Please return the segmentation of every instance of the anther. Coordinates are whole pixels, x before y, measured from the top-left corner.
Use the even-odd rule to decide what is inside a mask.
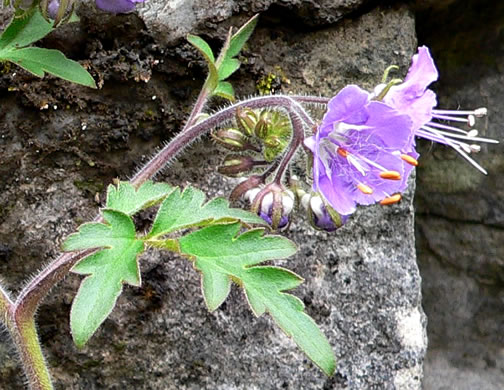
[[[348,151],[340,147],[337,149],[337,153],[341,156],[345,158],[349,155]]]
[[[476,137],[478,134],[478,130],[474,129],[472,130],[470,130],[467,134],[468,137]]]
[[[481,146],[476,144],[472,144],[469,146],[471,150],[471,152],[477,153],[481,150]]]
[[[400,201],[402,198],[400,194],[395,194],[380,201],[379,203],[382,205],[389,205],[394,204]]]
[[[474,115],[468,115],[468,126],[471,127],[475,125],[476,120]]]
[[[384,179],[395,180],[400,180],[401,178],[401,176],[399,172],[395,171],[382,171],[384,172],[380,172],[379,176]]]
[[[471,153],[472,150],[468,144],[463,143],[459,143],[459,146],[467,153]]]
[[[475,110],[474,111],[474,115],[479,118],[487,115],[487,108],[483,107],[482,107]]]
[[[368,186],[364,184],[361,183],[357,185],[357,188],[363,193],[369,195],[373,193],[373,190]]]
[[[415,167],[418,166],[418,161],[414,158],[406,154],[402,154],[400,158],[409,164],[415,166]]]

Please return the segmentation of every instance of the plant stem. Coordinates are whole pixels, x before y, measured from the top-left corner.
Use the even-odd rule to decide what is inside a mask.
[[[288,96],[278,95],[256,97],[245,101],[240,102],[221,110],[210,117],[192,126],[181,132],[174,138],[150,161],[141,169],[137,173],[131,180],[131,184],[138,188],[143,183],[151,178],[182,150],[206,132],[220,124],[232,119],[237,108],[240,107],[246,107],[252,109],[270,107],[280,107],[286,109],[290,114],[294,112],[301,116],[306,116],[309,120],[311,125],[313,121],[300,105]]]
[[[290,97],[297,102],[309,104],[314,104],[327,105],[330,100],[330,98],[318,96],[311,96],[296,95]]]
[[[29,386],[31,390],[52,390],[53,388],[49,371],[42,352],[36,329],[34,315],[24,316],[15,316],[15,326],[16,332],[12,335],[19,353],[28,382]]]
[[[187,120],[185,125],[182,130],[183,133],[187,128],[188,128],[195,124],[198,115],[202,112],[205,105],[207,101],[209,96],[208,89],[206,86],[206,82],[199,94],[195,104]]]
[[[293,129],[293,134],[287,151],[284,155],[276,172],[274,180],[275,184],[281,185],[282,179],[286,169],[290,161],[294,155],[304,138],[304,128],[303,123],[300,117],[296,112],[290,113],[292,127]]]
[[[13,305],[13,303],[10,297],[8,292],[1,286],[0,287],[0,319],[10,330],[10,323],[9,325],[10,319],[9,314],[12,309]]]

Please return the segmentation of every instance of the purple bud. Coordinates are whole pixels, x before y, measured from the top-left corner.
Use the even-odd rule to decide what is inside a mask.
[[[96,6],[100,9],[106,12],[115,13],[126,13],[134,10],[137,2],[138,3],[144,2],[144,0],[96,0]]]
[[[51,19],[55,19],[59,8],[60,4],[59,0],[51,0],[48,5],[47,12],[48,10],[48,14]]]
[[[275,183],[270,183],[264,189],[256,188],[252,189],[245,193],[245,198],[249,200],[251,204],[251,209],[265,220],[274,230],[283,228],[287,226],[289,221],[288,217],[292,210],[293,210],[295,197],[291,190],[285,190],[282,186]]]
[[[328,232],[333,232],[342,226],[348,219],[350,215],[341,215],[325,203],[319,195],[304,194],[300,202],[307,211],[309,220],[311,224],[314,228]]]

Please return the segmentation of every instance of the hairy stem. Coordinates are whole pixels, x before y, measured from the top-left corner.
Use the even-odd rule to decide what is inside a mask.
[[[189,116],[184,127],[183,126],[182,132],[193,125],[194,125],[198,116],[202,112],[205,105],[208,100],[209,94],[208,89],[205,84],[199,94],[197,99]]]
[[[141,169],[137,173],[131,180],[131,184],[138,187],[151,178],[182,150],[192,142],[211,129],[222,123],[232,119],[237,108],[239,107],[255,109],[269,107],[280,107],[285,109],[290,113],[295,112],[301,117],[306,117],[305,120],[309,120],[310,124],[314,122],[300,105],[288,96],[278,95],[272,95],[253,98],[248,100],[237,103],[220,111],[208,118],[192,126],[181,132],[174,138],[149,162]]]
[[[297,95],[295,96],[291,96],[296,102],[308,104],[327,105],[330,100],[330,98],[318,96],[307,96]]]
[[[22,316],[22,318],[27,318],[34,315],[40,302],[45,298],[50,289],[65,277],[73,266],[80,260],[96,251],[98,249],[91,249],[75,253],[64,253],[51,263],[30,281],[21,292],[17,298],[14,309],[17,316]],[[98,223],[100,219],[95,218]]]
[[[293,130],[293,134],[287,151],[284,155],[276,172],[274,180],[275,184],[281,185],[282,179],[286,169],[288,166],[290,161],[296,152],[298,148],[302,142],[304,138],[304,127],[300,115],[294,111],[290,113],[291,122]]]
[[[9,322],[10,319],[9,314],[11,311],[14,305],[10,297],[8,292],[1,286],[0,287],[0,321],[10,329]]]
[[[33,390],[52,390],[53,388],[49,371],[42,352],[36,329],[34,316],[15,316],[15,330],[13,338],[20,356],[30,389]]]

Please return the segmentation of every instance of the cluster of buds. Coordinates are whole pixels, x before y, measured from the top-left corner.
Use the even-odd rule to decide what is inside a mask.
[[[232,151],[233,153],[225,157],[223,164],[218,169],[219,173],[229,176],[235,177],[252,171],[254,167],[261,165],[266,165],[272,162],[283,153],[290,140],[292,131],[290,122],[287,115],[281,112],[268,110],[259,110],[237,108],[235,118],[235,124],[231,127],[219,129],[212,133],[212,138],[220,145],[227,149]],[[255,160],[258,155],[262,153],[261,160]]]
[[[234,189],[230,196],[233,201],[242,198],[249,202],[251,206],[251,211],[258,214],[271,226],[273,230],[284,229],[288,227],[292,219],[291,214],[297,202],[306,213],[307,218],[312,227],[318,230],[329,232],[333,232],[342,226],[348,220],[348,216],[338,214],[319,194],[312,192],[308,193],[300,188],[297,177],[293,176],[290,181],[290,189],[286,189],[283,185],[278,184],[274,182],[266,184],[261,176],[253,175],[246,179],[242,180],[240,184]]]

